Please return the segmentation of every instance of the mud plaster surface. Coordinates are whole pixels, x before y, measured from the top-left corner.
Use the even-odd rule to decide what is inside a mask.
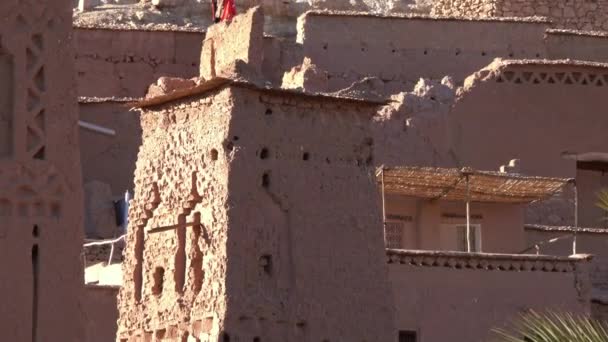
[[[83,231],[82,185],[80,169],[76,98],[73,76],[70,5],[67,1],[50,0],[34,3],[27,1],[0,1],[0,71],[12,73],[13,77],[1,77],[0,92],[12,104],[7,106],[5,101],[0,101],[0,117],[11,123],[10,130],[0,130],[0,267],[4,278],[0,283],[0,327],[3,341],[58,341],[79,342],[83,340],[83,315],[81,301],[83,275],[80,255]]]
[[[381,229],[372,228],[380,225],[374,180],[369,172],[373,142],[369,125],[375,106],[354,106],[330,100],[312,100],[267,96],[261,91],[236,87],[228,87],[208,94],[166,104],[159,108],[146,110],[141,118],[144,133],[136,173],[136,199],[130,222],[138,222],[127,239],[132,247],[126,252],[125,285],[121,291],[119,331],[120,338],[158,334],[215,339],[223,332],[233,338],[250,340],[257,336],[265,341],[296,340],[306,338],[336,340],[390,340],[392,336],[392,308],[389,297]],[[358,321],[373,322],[374,329],[361,329]],[[180,228],[154,232],[149,229],[173,225]],[[355,318],[348,323],[342,319],[345,313]],[[161,272],[164,279],[161,292],[158,287]],[[142,296],[138,298],[140,273]],[[197,223],[191,227],[182,227],[187,222]]]

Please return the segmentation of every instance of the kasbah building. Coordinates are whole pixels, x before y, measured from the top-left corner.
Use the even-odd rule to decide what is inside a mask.
[[[138,12],[139,22],[102,21],[104,11],[133,10],[178,15],[193,6],[186,0],[129,1],[2,0],[0,12],[0,341],[65,342],[205,341],[210,342],[400,342],[491,341],[492,332],[525,312],[551,310],[588,316],[601,321],[608,319],[608,231],[605,211],[596,205],[599,193],[608,186],[608,2],[601,0],[434,0],[423,10],[405,1],[392,1],[386,9],[361,1],[237,1],[237,16],[214,23],[159,23]],[[198,5],[208,16],[208,1]]]

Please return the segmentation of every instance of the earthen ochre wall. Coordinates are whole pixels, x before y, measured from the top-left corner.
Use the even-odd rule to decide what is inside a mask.
[[[549,25],[542,21],[458,20],[451,18],[407,17],[377,17],[370,15],[345,15],[311,12],[299,18],[298,42],[302,43],[303,55],[311,59],[312,63],[329,75],[328,88],[333,91],[345,88],[367,76],[376,76],[385,83],[380,92],[391,94],[409,89],[420,77],[436,79],[449,75],[457,82],[486,65],[496,57],[531,58],[546,57],[543,40],[544,32]]]
[[[372,146],[370,120],[377,107],[364,103],[353,104],[336,100],[278,94],[234,86],[230,86],[204,95],[176,101],[145,112],[142,117],[144,133],[136,174],[136,197],[130,222],[138,222],[131,230],[125,270],[125,285],[121,291],[119,333],[122,339],[138,335],[137,329],[143,328],[142,335],[171,337],[188,336],[204,339],[280,341],[293,340],[374,340],[389,341],[395,338],[386,269],[376,185],[370,166]],[[156,232],[150,228],[176,225]],[[139,297],[139,283],[144,293]]]
[[[149,86],[161,76],[170,76],[188,78],[198,76],[201,47],[205,34],[193,32],[147,31],[108,29],[76,28],[74,34],[76,50],[76,68],[78,84],[78,95],[94,97],[144,97]]]
[[[111,342],[116,340],[116,334],[118,314],[117,305],[117,297],[119,288],[114,286],[104,286],[88,285],[85,289],[85,293],[83,303],[86,309],[86,320],[85,329],[86,337],[85,342]]]
[[[591,279],[593,287],[592,298],[597,299],[602,299],[605,303],[608,298],[608,230],[594,229],[582,229],[577,235],[577,253],[583,253],[595,255],[590,270]],[[529,247],[540,242],[545,242],[554,238],[571,236],[573,232],[572,228],[556,227],[526,227],[526,236]],[[540,248],[540,252],[544,254],[566,256],[572,254],[572,238],[565,238],[558,241],[547,244],[543,244]]]
[[[264,39],[263,35],[264,23],[264,17],[262,9],[258,7],[251,9],[244,14],[237,16],[230,22],[221,22],[208,28],[208,31],[202,48],[200,66],[200,76],[206,79],[212,78],[216,76],[233,74],[237,67],[234,62],[238,61],[246,65],[251,73],[247,75],[251,77],[261,76],[262,65],[264,57]],[[239,70],[239,74],[247,71]]]
[[[465,1],[455,0],[438,0],[433,3],[432,13],[436,15],[445,15],[467,17],[526,17],[539,16],[551,18],[554,27],[584,30],[608,30],[608,2],[604,0],[590,1],[582,0],[566,1],[536,0],[532,1],[522,0],[469,0]]]
[[[226,309],[225,265],[226,259],[226,219],[228,163],[218,157],[225,154],[223,145],[227,135],[230,116],[230,93],[226,91],[207,98],[182,103],[182,108],[170,106],[142,114],[143,143],[138,155],[135,177],[135,194],[129,214],[130,224],[124,263],[123,284],[119,297],[119,337],[130,337],[130,341],[138,341],[137,337],[172,336],[176,339],[187,331],[180,324],[190,321],[189,331],[195,336],[204,333],[218,335]],[[153,228],[172,226],[179,223],[182,227],[154,233],[148,232]],[[197,226],[186,228],[182,226],[187,222],[197,222]]]
[[[521,172],[525,174],[572,178],[576,177],[576,161],[562,157],[564,152],[605,152],[608,141],[603,133],[608,127],[608,122],[600,109],[606,107],[603,94],[608,83],[608,72],[604,65],[579,65],[575,63],[551,62],[503,62],[494,63],[467,79],[449,116],[450,153],[458,164],[470,166],[480,169],[495,170],[506,161],[516,158],[521,160]],[[561,200],[559,215],[566,215],[563,220],[556,217],[550,224],[571,225],[573,204]],[[526,223],[546,223],[545,219],[552,219],[552,213],[540,210],[527,218]],[[593,226],[598,218],[581,216],[579,224]],[[566,200],[573,197],[567,190],[562,197]],[[594,194],[578,194],[588,196]]]
[[[95,180],[110,185],[113,195],[122,195],[127,190],[132,192],[134,184],[133,180],[138,151],[141,144],[141,129],[139,117],[139,110],[130,110],[126,102],[108,100],[110,101],[104,102],[94,102],[81,101],[79,107],[81,120],[114,130],[117,135],[109,136],[88,130],[82,129],[80,133],[81,155],[83,178],[85,184]]]
[[[589,313],[589,285],[586,261],[569,262],[565,261],[535,261],[532,256],[526,261],[515,259],[516,256],[496,259],[478,256],[468,256],[460,257],[448,254],[432,253],[418,253],[404,251],[401,256],[393,256],[389,268],[389,277],[392,286],[396,311],[396,326],[397,330],[416,331],[419,341],[432,342],[457,341],[482,341],[491,340],[491,329],[505,327],[527,309],[544,310],[549,309],[566,311],[576,313]]]
[[[0,93],[0,214],[0,303],[0,327],[4,341],[56,341],[79,342],[84,339],[81,299],[83,278],[81,252],[83,237],[82,185],[80,167],[75,83],[73,75],[72,24],[71,2],[66,0],[48,0],[44,1],[0,1]]]
[[[584,33],[577,31],[553,30],[547,30],[545,38],[547,53],[551,58],[560,59],[570,59],[603,62],[608,61],[608,35],[599,33]]]

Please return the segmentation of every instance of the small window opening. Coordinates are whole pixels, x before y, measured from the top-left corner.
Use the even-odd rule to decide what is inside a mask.
[[[482,51],[481,54],[482,56],[486,56],[486,52],[484,51]]]
[[[272,256],[270,255],[264,255],[260,257],[259,261],[260,265],[264,271],[267,275],[272,275],[273,266],[272,263]]]
[[[234,141],[238,141],[239,140],[239,136],[234,136],[233,139]]]
[[[302,160],[307,161],[309,160],[310,156],[308,152],[304,152],[302,156]]]
[[[272,109],[268,108],[267,108],[265,112],[265,115],[272,115],[273,113]]]
[[[229,151],[233,151],[234,147],[234,144],[231,142],[227,142],[225,146],[226,150]]]
[[[34,225],[33,227],[32,234],[34,237],[38,237],[39,235],[39,229],[38,225]]]
[[[253,342],[260,342],[261,341],[260,337],[254,337],[253,340]]]
[[[263,148],[260,153],[260,159],[268,159],[269,155],[269,151],[268,148]]]
[[[216,161],[218,158],[218,151],[216,149],[212,149],[210,152],[210,156],[213,161]]]
[[[228,333],[224,332],[223,334],[222,341],[225,342],[230,342],[230,335]]]
[[[164,268],[158,266],[155,270],[153,275],[154,279],[154,283],[152,291],[154,295],[158,295],[162,294],[163,289],[164,277],[164,272],[165,274]]]
[[[262,177],[262,185],[264,188],[268,188],[270,185],[270,176],[268,172],[266,173],[264,173]]]

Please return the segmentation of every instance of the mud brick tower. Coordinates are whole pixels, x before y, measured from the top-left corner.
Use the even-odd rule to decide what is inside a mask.
[[[9,0],[0,2],[0,273],[0,325],[3,341],[82,341],[81,313],[79,302],[83,280],[80,254],[82,242],[82,191],[79,153],[76,99],[73,72],[73,53],[71,48],[72,4],[67,0]]]
[[[370,124],[378,103],[258,88],[249,84],[217,78],[197,87],[179,100],[168,96],[146,101],[142,120],[144,136],[136,168],[136,192],[131,214],[123,287],[120,297],[119,341],[145,341],[155,338],[172,341],[391,341],[393,336],[393,314],[388,286],[377,191],[372,164],[373,157]]]

